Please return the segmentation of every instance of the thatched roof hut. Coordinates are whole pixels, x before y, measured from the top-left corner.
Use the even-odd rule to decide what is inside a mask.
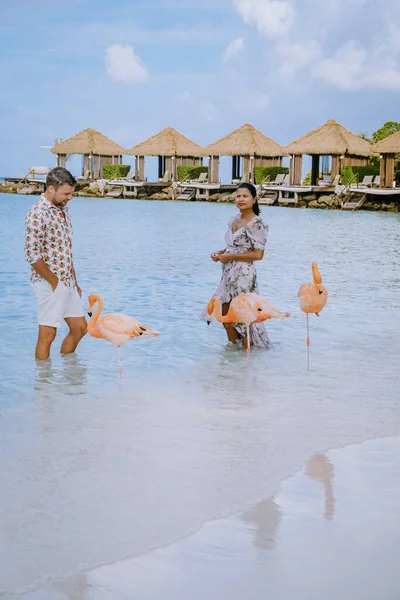
[[[122,156],[127,153],[124,148],[92,128],[88,128],[84,130],[51,148],[51,152],[57,155],[57,162],[59,166],[65,166],[66,162],[66,156],[69,154],[79,154],[84,156],[84,165],[83,170],[89,173],[92,178],[102,177],[104,164],[112,162],[117,164],[122,163]]]
[[[254,176],[254,166],[261,165],[267,166],[274,165],[282,165],[282,158],[285,154],[282,146],[266,136],[249,123],[245,123],[244,125],[211,144],[205,147],[205,153],[212,158],[213,167],[213,181],[217,180],[220,156],[232,156],[232,180],[237,179],[241,177],[240,158],[243,157],[243,175],[249,174],[249,180],[253,182]]]
[[[188,157],[204,157],[204,150],[202,147],[180,133],[174,127],[169,126],[141,143],[135,146],[128,151],[128,155],[141,156]]]
[[[122,147],[97,131],[91,128],[87,128],[57,145],[52,148],[51,152],[55,154],[91,154],[101,156],[121,156],[126,154],[126,150]]]
[[[393,182],[395,178],[395,164],[396,154],[400,154],[400,131],[399,131],[374,144],[373,147],[380,156],[380,183],[381,187],[389,188],[393,186]]]
[[[202,158],[204,155],[204,148],[183,135],[171,126],[169,126],[146,140],[130,149],[127,154],[136,156],[136,179],[140,180],[144,180],[144,157],[149,156],[159,156],[159,161],[158,174],[160,178],[164,177],[166,171],[173,174],[175,180],[177,177],[177,166],[180,164],[202,164]]]
[[[217,141],[205,147],[205,153],[209,156],[248,156],[271,157],[276,157],[283,156],[285,153],[282,147],[277,143],[256,129],[250,123],[245,123],[241,127],[226,135]]]
[[[400,131],[395,133],[374,144],[373,147],[377,153],[382,154],[400,154]]]
[[[370,157],[374,152],[371,144],[357,135],[351,132],[333,119],[329,119],[325,124],[307,133],[285,147],[286,152],[291,155],[297,154],[320,155],[348,155],[364,157]]]
[[[292,183],[301,183],[297,181],[299,172],[301,173],[300,162],[299,158],[304,154],[313,156],[312,169],[312,185],[316,185],[319,173],[319,156],[332,156],[332,164],[331,175],[332,181],[340,171],[340,159],[342,162],[342,166],[347,166],[368,164],[370,157],[375,153],[372,145],[367,141],[347,129],[333,119],[329,119],[325,124],[307,133],[291,143],[285,146],[285,151],[294,157],[293,163],[296,173],[291,173],[291,179]]]

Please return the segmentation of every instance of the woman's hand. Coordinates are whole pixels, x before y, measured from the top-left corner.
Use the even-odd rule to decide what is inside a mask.
[[[224,254],[225,250],[220,250],[216,252],[211,254],[211,258],[214,262],[218,262],[220,259],[220,255]]]
[[[224,253],[219,255],[218,259],[222,264],[226,264],[232,260],[232,255],[231,255],[227,253]]]

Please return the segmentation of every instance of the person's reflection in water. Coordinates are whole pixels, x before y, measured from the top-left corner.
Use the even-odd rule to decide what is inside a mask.
[[[306,465],[305,471],[306,475],[315,481],[323,484],[325,496],[325,504],[324,517],[328,520],[332,520],[335,512],[335,503],[333,487],[334,468],[333,465],[329,460],[326,455],[318,454],[309,459]]]
[[[45,397],[51,397],[58,392],[68,395],[80,395],[86,393],[87,373],[88,366],[75,354],[66,355],[61,358],[61,364],[57,365],[53,364],[51,359],[36,361],[36,375],[34,389]]]
[[[280,508],[273,497],[260,503],[245,513],[239,516],[241,520],[252,525],[254,529],[254,535],[253,542],[256,547],[265,550],[274,549],[276,541],[278,529],[282,519],[282,512]]]

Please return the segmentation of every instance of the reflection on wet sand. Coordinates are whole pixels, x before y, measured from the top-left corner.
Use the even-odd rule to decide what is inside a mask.
[[[333,487],[334,468],[333,465],[326,455],[321,454],[317,454],[308,460],[305,469],[306,475],[315,481],[323,484],[325,497],[325,508],[324,513],[325,519],[330,520],[333,518],[335,509],[335,503]]]
[[[251,525],[251,531],[253,535],[253,542],[256,547],[262,550],[270,550],[274,549],[279,528],[283,515],[282,510],[276,502],[274,498],[272,498],[260,503],[239,517],[242,521]]]

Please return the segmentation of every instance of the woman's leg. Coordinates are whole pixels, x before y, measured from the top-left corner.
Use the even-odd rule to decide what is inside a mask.
[[[227,334],[228,340],[233,343],[236,343],[237,340],[240,339],[240,336],[234,327],[233,324],[229,323],[225,323],[223,324],[226,330]],[[222,306],[222,316],[226,315],[229,309],[230,303],[223,303]]]

